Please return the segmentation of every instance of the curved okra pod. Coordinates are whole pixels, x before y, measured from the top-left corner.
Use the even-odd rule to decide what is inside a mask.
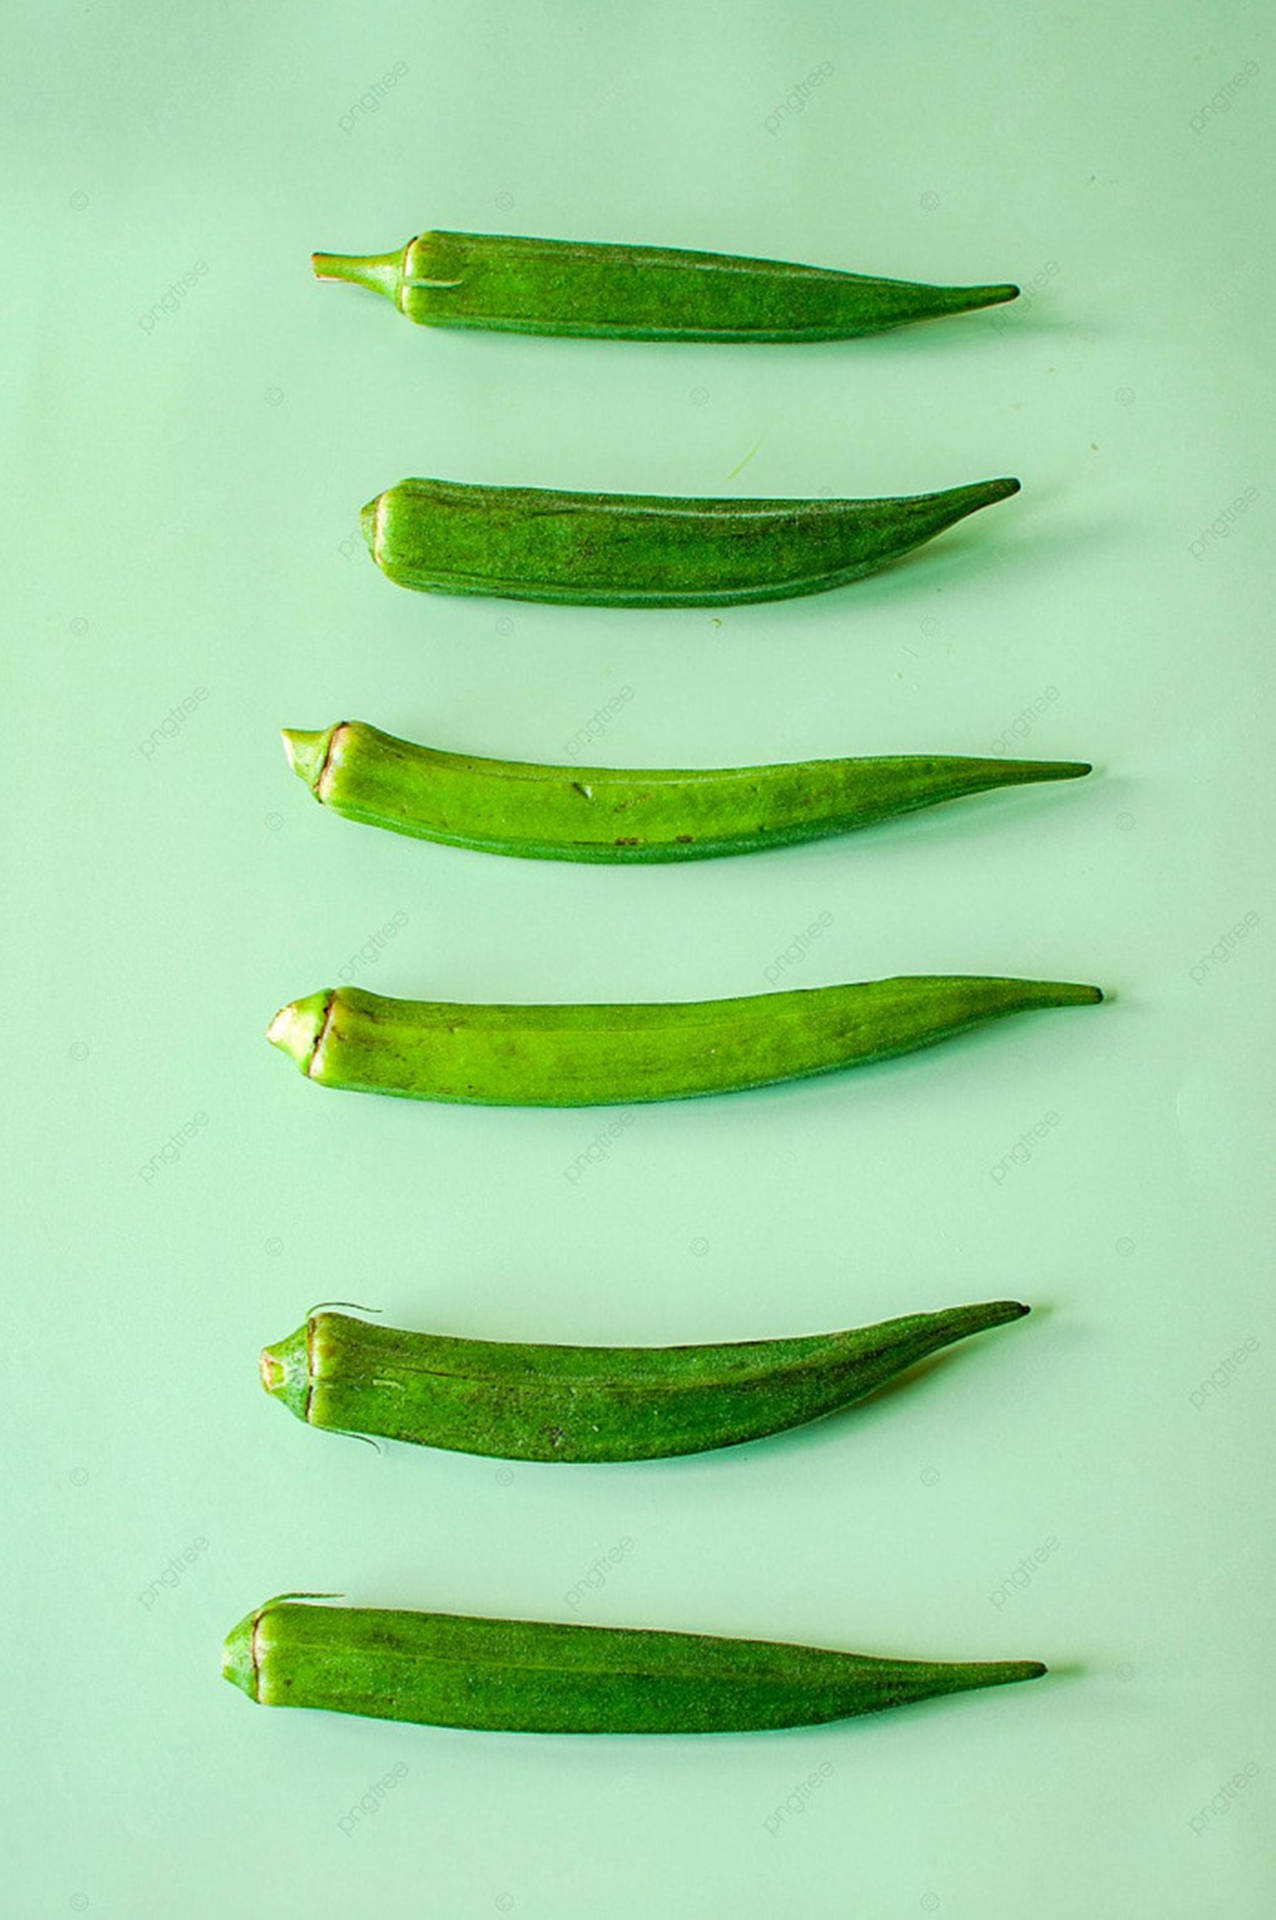
[[[539,1106],[625,1105],[750,1088],[892,1057],[939,1041],[990,1019],[1033,1009],[1091,1004],[1104,998],[1096,986],[979,976],[905,977],[704,1002],[609,1005],[473,1005],[392,999],[351,987],[323,990],[282,1008],[266,1037],[295,1060],[303,1074],[325,1086],[446,1102]]]
[[[283,731],[289,763],[319,801],[353,820],[445,844],[528,858],[621,863],[667,862],[751,852],[849,831],[954,798],[1005,786],[1074,778],[1090,772],[1089,764],[932,756],[854,758],[710,770],[632,770],[512,762],[457,755],[403,741],[362,722],[344,722],[319,732]]]
[[[320,279],[344,280],[386,294],[406,317],[420,324],[556,335],[661,340],[799,342],[864,336],[907,322],[967,311],[1015,299],[1019,290],[1011,284],[943,287],[877,278],[794,263],[669,248],[432,231],[383,256],[312,255],[313,270]]]
[[[696,1733],[737,1732],[813,1724],[874,1712],[936,1696],[1041,1677],[1047,1669],[1037,1661],[954,1663],[883,1659],[804,1646],[685,1633],[315,1605],[286,1596],[267,1602],[235,1626],[225,1640],[222,1674],[259,1704],[304,1707],[436,1726],[538,1733]]]
[[[967,515],[1019,491],[1018,479],[999,478],[918,496],[879,499],[699,498],[570,492],[413,478],[389,489],[362,508],[361,525],[372,556],[389,579],[418,590],[565,604],[660,607],[741,604],[812,594],[856,580],[904,556]]]
[[[900,1373],[951,1343],[1022,1317],[1030,1310],[1016,1301],[1001,1301],[903,1317],[865,1328],[808,1337],[661,1348],[619,1348],[498,1343],[387,1328],[332,1310],[315,1311],[294,1334],[261,1352],[262,1385],[300,1419],[314,1426],[510,1460],[569,1462],[618,1462],[670,1457],[735,1445],[807,1423],[860,1400]]]

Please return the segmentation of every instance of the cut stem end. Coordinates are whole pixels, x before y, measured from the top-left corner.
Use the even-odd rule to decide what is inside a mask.
[[[288,761],[294,772],[302,779],[312,792],[317,794],[319,779],[327,759],[335,727],[319,731],[281,729],[281,736]]]
[[[323,280],[340,280],[381,293],[397,303],[402,257],[398,252],[382,256],[345,256],[316,253],[310,257],[314,276]]]
[[[254,1636],[258,1616],[256,1611],[242,1619],[228,1634],[224,1642],[221,1669],[223,1678],[240,1688],[251,1699],[257,1701],[257,1679],[254,1655]]]
[[[331,990],[324,990],[284,1007],[275,1015],[268,1028],[266,1036],[270,1043],[291,1056],[303,1073],[309,1073],[314,1054],[325,1027],[333,996]]]
[[[380,564],[377,548],[377,528],[379,507],[382,495],[363,506],[360,512],[360,525],[363,536],[374,561]]]

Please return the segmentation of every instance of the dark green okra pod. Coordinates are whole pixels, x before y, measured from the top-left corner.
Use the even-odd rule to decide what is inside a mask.
[[[783,599],[831,589],[885,567],[971,513],[1019,491],[1019,480],[1004,477],[919,496],[867,500],[694,498],[572,492],[409,478],[381,494],[361,510],[362,529],[375,562],[394,583],[420,590],[566,604],[624,607],[716,606]]]
[[[940,1695],[1037,1678],[1047,1669],[1036,1661],[953,1663],[882,1659],[804,1646],[694,1634],[307,1604],[295,1596],[281,1596],[249,1614],[226,1636],[222,1674],[257,1703],[312,1708],[437,1726],[539,1733],[693,1733],[738,1732],[814,1724],[883,1710]]]
[[[745,1089],[875,1061],[933,1044],[985,1021],[1028,1010],[1089,1004],[1103,1000],[1101,989],[1091,985],[977,976],[916,976],[702,1002],[613,1005],[474,1005],[391,999],[351,987],[320,991],[280,1009],[266,1035],[314,1082],[338,1088],[449,1102],[535,1106],[625,1105]]]
[[[864,827],[934,804],[1004,786],[1075,778],[1091,771],[1088,764],[932,756],[886,756],[706,770],[631,770],[513,762],[453,754],[403,741],[360,722],[344,722],[319,732],[283,731],[289,762],[321,803],[354,820],[446,844],[529,858],[624,863],[680,861],[777,847]]]
[[[919,1361],[958,1340],[1022,1317],[1029,1309],[1014,1301],[1000,1301],[899,1318],[865,1328],[817,1336],[662,1348],[616,1348],[491,1342],[391,1329],[332,1310],[315,1311],[293,1335],[262,1351],[262,1385],[300,1419],[314,1426],[507,1459],[564,1462],[618,1462],[675,1456],[735,1445],[804,1424],[856,1402]]]
[[[669,248],[432,231],[383,256],[312,255],[313,272],[322,279],[345,280],[387,295],[404,315],[420,324],[556,335],[691,341],[804,342],[861,336],[909,322],[986,307],[1016,298],[1019,289],[1011,284],[945,287],[877,278],[795,263]]]

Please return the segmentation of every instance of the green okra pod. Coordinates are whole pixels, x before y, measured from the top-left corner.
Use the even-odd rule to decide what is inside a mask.
[[[1047,1670],[1037,1661],[957,1663],[883,1659],[805,1646],[684,1633],[318,1605],[283,1595],[252,1612],[226,1636],[222,1674],[259,1704],[304,1707],[435,1726],[538,1733],[702,1733],[750,1731],[829,1722],[947,1694],[1038,1678]]]
[[[418,590],[554,603],[623,607],[710,606],[770,601],[828,590],[867,575],[898,559],[973,512],[1018,492],[1018,479],[998,478],[924,495],[882,499],[700,498],[571,492],[413,478],[388,489],[362,509],[361,525],[373,559],[391,581]]]
[[[565,1005],[460,1004],[392,999],[351,987],[323,990],[280,1009],[266,1035],[311,1079],[331,1087],[447,1102],[539,1106],[625,1105],[751,1088],[892,1057],[936,1042],[991,1019],[1027,1010],[1097,1003],[1104,994],[1092,985],[978,976],[909,976],[703,1002]]]
[[[344,722],[320,732],[283,730],[288,761],[319,802],[354,820],[449,845],[530,858],[619,863],[667,862],[751,852],[857,829],[943,801],[1004,786],[1075,778],[1091,771],[1087,763],[1022,761],[942,756],[884,756],[707,770],[634,770],[511,762],[453,754],[403,741],[362,722]]]
[[[261,1352],[262,1385],[302,1421],[317,1427],[510,1460],[568,1462],[619,1462],[671,1457],[740,1444],[807,1423],[856,1402],[923,1359],[954,1342],[1023,1317],[1030,1309],[1014,1301],[1000,1301],[902,1317],[867,1327],[816,1336],[661,1348],[619,1348],[490,1342],[388,1328],[340,1312],[317,1309],[294,1334]]]
[[[555,335],[690,341],[804,342],[863,336],[909,322],[972,310],[1015,299],[1020,289],[1010,284],[945,287],[878,278],[795,263],[668,248],[431,230],[385,256],[312,255],[312,267],[318,278],[347,281],[387,295],[405,316],[419,324]]]

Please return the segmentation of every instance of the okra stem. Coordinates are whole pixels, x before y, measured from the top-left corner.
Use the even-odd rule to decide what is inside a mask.
[[[401,256],[395,253],[378,256],[348,256],[317,253],[312,256],[312,265],[317,278],[345,281],[395,298],[400,270]]]

